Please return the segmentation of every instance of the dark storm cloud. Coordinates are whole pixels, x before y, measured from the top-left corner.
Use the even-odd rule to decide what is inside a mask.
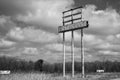
[[[0,16],[0,35],[4,35],[2,36],[6,35],[7,32],[12,28],[16,26],[14,22],[12,21],[10,17],[6,16]]]
[[[0,0],[0,14],[12,15],[21,14],[19,13],[25,14],[26,14],[26,13],[31,11],[31,13],[34,9],[33,8],[33,3],[37,1],[37,2],[42,1],[44,0]],[[78,6],[90,4],[96,5],[98,8],[99,9],[106,9],[106,7],[110,7],[114,8],[118,10],[120,10],[119,5],[120,7],[120,1],[118,0],[74,0],[75,2],[75,6]],[[45,0],[47,1],[49,0]],[[54,1],[56,0],[52,0]]]
[[[116,9],[117,11],[120,10],[120,6],[119,8],[120,4],[120,1],[118,0],[74,0],[75,2],[75,6],[79,6],[84,5],[82,6],[90,4],[96,5],[98,9],[107,9],[105,8],[110,7]]]
[[[22,13],[23,14],[27,13],[27,11],[33,10],[31,8],[31,4],[32,0],[0,0],[0,14],[9,15],[14,15]]]
[[[4,35],[5,36],[9,31],[10,30],[15,27],[19,26],[22,27],[23,23],[17,22],[15,18],[15,16],[19,15],[17,14],[22,14],[23,15],[27,14],[27,12],[33,11],[32,7],[31,3],[32,5],[32,0],[0,0],[0,35]]]

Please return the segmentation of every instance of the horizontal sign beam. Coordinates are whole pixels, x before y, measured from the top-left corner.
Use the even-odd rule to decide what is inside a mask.
[[[83,6],[81,6],[79,7],[75,8],[62,12],[65,13],[72,11],[83,8]]]
[[[72,22],[83,19],[80,17],[81,18],[76,18],[71,20],[67,20],[62,23],[68,23],[74,21]]]
[[[82,14],[82,12],[78,12],[76,13],[64,16],[63,18],[66,18],[77,15]]]
[[[75,23],[66,25],[64,26],[59,26],[58,29],[59,34],[60,33],[70,31],[81,29],[89,27],[88,26],[88,21],[82,21]]]

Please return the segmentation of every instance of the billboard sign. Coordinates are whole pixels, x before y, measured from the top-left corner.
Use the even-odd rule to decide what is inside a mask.
[[[79,29],[86,28],[88,27],[88,21],[82,21],[75,23],[66,25],[64,26],[59,26],[58,29],[59,34],[60,33],[64,32],[71,31]]]

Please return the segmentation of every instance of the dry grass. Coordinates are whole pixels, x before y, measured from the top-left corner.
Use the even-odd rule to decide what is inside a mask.
[[[80,74],[76,74],[75,77],[76,78],[72,78],[68,73],[64,79],[61,74],[51,74],[37,73],[13,73],[9,75],[0,75],[0,80],[112,80],[110,79],[120,78],[120,73],[109,73],[95,74],[87,74],[86,78],[84,79],[81,78]]]

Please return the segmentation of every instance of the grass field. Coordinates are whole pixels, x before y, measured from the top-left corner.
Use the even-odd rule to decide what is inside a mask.
[[[7,75],[0,75],[0,80],[115,80],[113,79],[118,80],[120,80],[120,79],[116,79],[116,78],[120,78],[120,73],[108,73],[94,74],[96,73],[92,74],[87,74],[85,79],[82,79],[80,74],[76,74],[75,77],[76,78],[73,78],[69,75],[71,74],[67,74],[65,78],[62,77],[62,74],[49,74],[39,73],[35,73],[31,72],[33,73],[14,73]]]

